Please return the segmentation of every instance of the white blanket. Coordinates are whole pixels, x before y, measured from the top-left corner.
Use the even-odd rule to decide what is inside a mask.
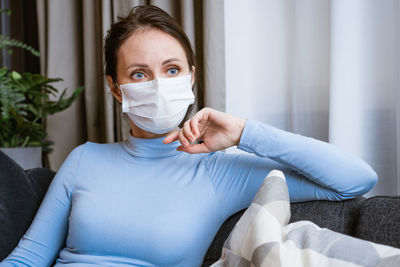
[[[212,267],[218,267],[227,266],[232,267],[257,266],[270,267],[285,266],[289,267],[312,266],[324,267],[329,266],[351,267],[360,266],[400,266],[400,249],[371,242],[339,233],[325,228],[321,228],[310,221],[301,221],[289,224],[290,214],[290,203],[287,185],[284,175],[281,171],[274,170],[270,172],[259,189],[253,201],[235,226],[225,242],[221,257]]]

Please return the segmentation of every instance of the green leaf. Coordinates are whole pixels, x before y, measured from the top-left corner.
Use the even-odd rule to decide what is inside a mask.
[[[0,35],[0,48],[6,48],[10,51],[9,52],[11,51],[11,47],[18,47],[26,50],[30,52],[35,56],[39,57],[40,55],[39,51],[38,51],[32,47],[20,41],[13,39],[8,36]]]
[[[26,136],[26,137],[21,146],[21,147],[25,147],[28,143],[30,138],[30,136]]]
[[[23,79],[22,78],[22,77],[18,72],[14,71],[12,71],[11,74],[12,79],[16,80],[15,81]]]
[[[47,106],[45,108],[45,114],[48,115],[55,114],[53,113],[59,112],[69,107],[78,97],[83,91],[84,90],[84,86],[80,86],[82,87],[77,88],[69,98],[65,99],[63,99],[66,92],[66,90],[63,91],[58,100],[59,101],[49,101]]]
[[[3,78],[8,72],[8,68],[4,67],[2,68],[0,68],[0,78]]]

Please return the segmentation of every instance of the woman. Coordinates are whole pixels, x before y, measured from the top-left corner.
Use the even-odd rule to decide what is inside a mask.
[[[154,6],[134,7],[127,16],[119,19],[110,29],[105,40],[106,74],[112,93],[130,118],[131,126],[131,136],[123,142],[108,144],[86,143],[73,150],[65,161],[55,177],[32,224],[15,249],[0,265],[5,266],[47,266],[56,259],[56,266],[70,265],[75,266],[199,266],[217,231],[226,218],[249,205],[267,173],[272,169],[281,169],[286,175],[291,201],[302,201],[316,199],[340,200],[352,198],[368,192],[377,182],[376,173],[363,161],[327,143],[280,130],[251,119],[246,120],[208,108],[202,109],[178,128],[194,99],[192,88],[195,81],[195,58],[187,37],[175,21],[166,13]],[[240,149],[257,155],[233,155],[217,151],[236,145]]]

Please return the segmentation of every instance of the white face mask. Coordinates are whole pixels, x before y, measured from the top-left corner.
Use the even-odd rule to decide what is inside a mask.
[[[149,132],[160,134],[166,133],[176,128],[183,121],[189,105],[194,103],[194,96],[191,87],[191,75],[186,75],[172,78],[158,78],[152,81],[133,83],[121,84],[120,87],[122,95],[122,111],[127,114],[134,124],[140,128]]]

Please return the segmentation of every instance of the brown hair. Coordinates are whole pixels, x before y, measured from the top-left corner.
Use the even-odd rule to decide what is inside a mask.
[[[189,67],[189,70],[192,70],[192,66],[196,67],[196,58],[188,38],[179,24],[167,13],[158,7],[150,5],[138,6],[131,8],[128,15],[124,17],[119,16],[116,22],[112,24],[110,29],[109,29],[105,38],[104,50],[105,56],[105,74],[110,75],[114,83],[116,82],[117,74],[116,70],[117,62],[117,56],[118,50],[124,41],[137,31],[138,29],[155,28],[161,30],[175,38],[180,43],[184,49],[186,54]]]

